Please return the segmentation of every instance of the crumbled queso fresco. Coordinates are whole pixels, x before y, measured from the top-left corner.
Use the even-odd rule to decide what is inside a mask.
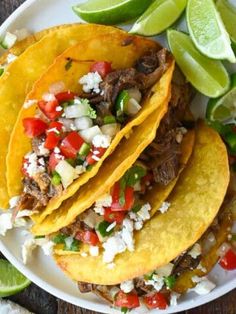
[[[100,92],[99,84],[102,82],[102,78],[101,77],[98,73],[99,72],[89,72],[89,73],[83,76],[79,81],[80,84],[83,85],[83,90],[85,93],[89,93],[93,92],[97,94],[101,93]]]

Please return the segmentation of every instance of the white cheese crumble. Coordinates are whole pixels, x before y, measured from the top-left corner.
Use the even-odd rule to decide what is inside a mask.
[[[36,154],[34,153],[28,153],[25,157],[25,159],[28,161],[24,163],[24,167],[25,171],[29,174],[30,177],[34,177],[36,175],[45,171],[45,167],[41,165],[38,165],[38,159]]]
[[[90,246],[89,251],[91,256],[96,257],[99,255],[99,247],[97,246]]]
[[[162,288],[164,284],[164,277],[162,277],[156,274],[153,275],[151,280],[145,280],[146,285],[152,285],[157,292],[159,292]]]
[[[26,109],[27,109],[34,105],[35,105],[39,102],[36,100],[28,100],[24,103],[23,108]]]
[[[200,280],[195,278],[193,276],[192,280],[193,282],[197,282],[197,285],[191,290],[194,291],[199,295],[205,295],[211,292],[216,286],[215,284],[205,277],[200,278]],[[195,277],[197,277],[196,275]]]
[[[50,93],[44,93],[42,97],[43,100],[47,102],[54,101],[56,100],[56,98],[54,94]]]
[[[103,255],[103,262],[106,263],[111,263],[114,259],[116,255],[125,251],[126,249],[126,245],[119,233],[117,233],[113,236],[108,238],[106,242],[103,243],[104,252]]]
[[[149,203],[145,203],[137,213],[135,213],[131,211],[129,214],[130,219],[134,221],[134,229],[137,230],[141,230],[143,226],[144,222],[145,221],[149,219],[150,219],[150,213],[151,207]]]
[[[167,202],[163,202],[160,208],[159,207],[159,211],[163,214],[166,212],[167,212],[167,211],[169,208],[171,204]]]
[[[11,209],[17,206],[18,202],[19,202],[20,196],[15,196],[11,198],[9,202],[10,208]]]
[[[39,156],[45,156],[45,157],[49,155],[50,153],[50,151],[44,147],[44,143],[42,143],[42,144],[38,146],[39,154]]]
[[[7,64],[9,64],[16,60],[18,57],[15,55],[11,53],[10,52],[7,56]]]
[[[26,264],[28,263],[32,255],[33,250],[35,249],[37,245],[36,244],[35,239],[27,239],[22,246],[22,255],[23,263]]]
[[[110,146],[111,142],[111,137],[109,135],[99,134],[97,136],[96,134],[92,141],[92,144],[95,146],[93,147],[97,147],[108,148]]]
[[[5,213],[0,216],[0,235],[5,236],[7,231],[12,229],[13,228],[12,215],[11,213]]]
[[[57,106],[55,110],[57,111],[55,112],[60,112],[64,109],[63,108],[62,106]]]
[[[164,266],[157,268],[155,271],[156,274],[162,277],[167,277],[171,275],[174,265],[173,263],[169,263]]]
[[[61,150],[60,152],[60,149],[57,147],[54,148],[54,153],[59,154],[60,154]]]
[[[177,301],[180,296],[181,295],[175,292],[171,292],[170,301],[170,306],[177,306]]]
[[[100,93],[100,89],[99,84],[103,81],[101,77],[98,72],[89,72],[88,74],[83,76],[79,81],[80,84],[83,85],[83,91],[86,93],[94,92],[94,93],[98,94]]]
[[[36,245],[41,247],[45,255],[48,256],[52,255],[54,246],[55,246],[55,243],[51,241],[47,238],[42,238],[40,239],[35,239],[35,241]]]
[[[201,245],[198,243],[196,243],[188,253],[188,256],[189,254],[192,258],[196,259],[200,254],[201,256],[202,251],[201,249]]]
[[[132,291],[134,289],[134,285],[133,280],[130,280],[123,282],[120,284],[120,288],[124,293],[128,293]]]
[[[104,215],[104,208],[102,207],[110,207],[112,203],[112,197],[109,193],[105,194],[98,199],[95,203],[95,207],[93,209],[96,213],[100,215]]]

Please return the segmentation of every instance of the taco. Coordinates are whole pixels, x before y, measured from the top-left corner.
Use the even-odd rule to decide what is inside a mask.
[[[18,44],[9,51],[14,52],[20,56],[7,66],[5,72],[0,78],[0,100],[1,104],[0,111],[0,123],[1,127],[0,140],[0,207],[5,209],[8,207],[9,199],[6,176],[6,158],[10,136],[16,121],[19,112],[24,103],[26,95],[29,93],[33,85],[51,64],[53,63],[54,59],[68,48],[84,40],[108,33],[110,34],[125,33],[117,28],[88,24],[73,24],[51,29],[47,32],[42,32],[33,39],[28,37],[21,47],[21,43]]]
[[[218,258],[216,250],[226,240],[232,223],[232,219],[227,202],[219,210],[224,200],[229,181],[229,171],[227,151],[225,146],[218,134],[201,122],[196,126],[196,139],[192,155],[187,165],[180,176],[173,191],[166,201],[166,208],[162,207],[162,213],[155,214],[152,219],[147,221],[142,229],[134,234],[135,242],[135,249],[131,253],[127,250],[122,252],[109,265],[105,264],[102,254],[92,256],[83,252],[79,254],[61,255],[57,253],[54,257],[58,266],[71,278],[79,283],[80,292],[95,292],[118,308],[129,309],[139,307],[141,299],[149,309],[157,308],[164,309],[170,304],[176,304],[176,300],[179,294],[196,285],[196,291],[204,294],[207,289],[211,289],[215,286],[205,278],[200,278],[210,270]],[[209,237],[213,235],[215,240],[209,249]],[[208,238],[208,248],[205,242]]]
[[[12,134],[7,159],[7,182],[9,195],[13,196],[23,192],[19,203],[18,210],[27,208],[40,213],[32,218],[39,223],[61,205],[63,201],[73,196],[91,178],[95,176],[105,160],[115,149],[123,137],[134,136],[135,131],[131,134],[132,128],[140,124],[155,112],[156,121],[152,116],[153,123],[157,124],[163,116],[159,110],[168,99],[170,86],[174,65],[172,57],[155,42],[123,33],[105,35],[91,39],[69,49],[56,59],[54,63],[35,85],[33,91],[27,96],[26,105],[22,108]],[[145,139],[141,146],[149,145]],[[23,170],[23,185],[21,168]],[[129,162],[125,167],[129,168]]]

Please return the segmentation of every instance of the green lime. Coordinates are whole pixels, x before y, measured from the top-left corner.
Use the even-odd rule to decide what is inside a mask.
[[[80,5],[74,6],[73,7],[74,12],[84,20],[90,23],[97,23],[111,25],[128,21],[142,14],[146,10],[153,0],[90,0]]]
[[[0,297],[6,297],[15,294],[19,292],[28,286],[31,282],[23,275],[13,266],[7,261],[3,259],[0,259]]]
[[[175,58],[177,63],[186,77],[191,83],[195,88],[203,94],[207,96],[215,98],[225,93],[229,89],[230,83],[229,75],[223,65],[220,61],[213,60],[208,58],[200,53],[196,48],[193,43],[190,37],[184,33],[173,30],[168,30],[167,32],[168,42],[171,50]]]
[[[218,121],[222,123],[224,123],[236,118],[236,73],[231,76],[231,87],[229,91],[224,95],[223,96],[216,99],[210,99],[207,106],[206,114],[206,118],[211,121]]]
[[[139,34],[146,36],[152,36],[158,34],[162,32],[174,23],[180,16],[184,10],[187,4],[187,0],[156,0],[147,10],[136,22],[130,31],[130,33],[134,33]]]
[[[233,42],[236,44],[236,6],[231,5],[228,1],[224,0],[218,0],[216,4],[217,8],[220,13],[221,17],[228,32]]]
[[[213,0],[189,0],[187,6],[187,22],[190,35],[194,43],[201,53],[213,59],[226,59],[234,64],[236,61],[235,56],[231,46],[230,38],[226,30],[220,15],[217,10]]]

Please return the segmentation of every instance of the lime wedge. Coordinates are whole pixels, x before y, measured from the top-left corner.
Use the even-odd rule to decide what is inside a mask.
[[[203,94],[207,96],[215,98],[225,93],[229,89],[230,83],[229,76],[226,70],[220,61],[212,60],[201,54],[195,47],[190,37],[184,33],[173,30],[168,30],[167,32],[168,42],[171,50],[175,58],[177,63],[186,77],[191,83],[195,88]]]
[[[74,12],[84,20],[90,23],[97,23],[110,25],[124,22],[132,19],[142,14],[146,10],[153,0],[96,0],[90,0],[80,5],[74,6],[73,7]]]
[[[19,292],[28,286],[29,286],[30,282],[26,277],[21,274],[18,270],[7,261],[2,259],[0,259],[0,297],[6,297],[15,294]]]
[[[228,1],[224,0],[218,0],[216,4],[217,8],[220,13],[221,17],[228,32],[230,36],[232,41],[236,44],[236,6],[231,5]]]
[[[235,64],[236,59],[233,51],[231,45],[230,38],[226,30],[219,13],[217,11],[213,0],[189,0],[187,6],[187,22],[190,35],[194,43],[201,53],[202,53],[210,58],[217,59],[225,59]]]
[[[130,31],[130,33],[140,34],[146,36],[151,36],[159,34],[165,30],[175,22],[180,16],[184,10],[187,4],[187,0],[156,0],[147,10],[136,22]]]
[[[207,106],[206,114],[206,118],[211,121],[218,121],[222,123],[225,123],[230,121],[231,120],[236,118],[236,73],[231,76],[231,87],[229,91],[223,96],[216,99],[210,99]]]

